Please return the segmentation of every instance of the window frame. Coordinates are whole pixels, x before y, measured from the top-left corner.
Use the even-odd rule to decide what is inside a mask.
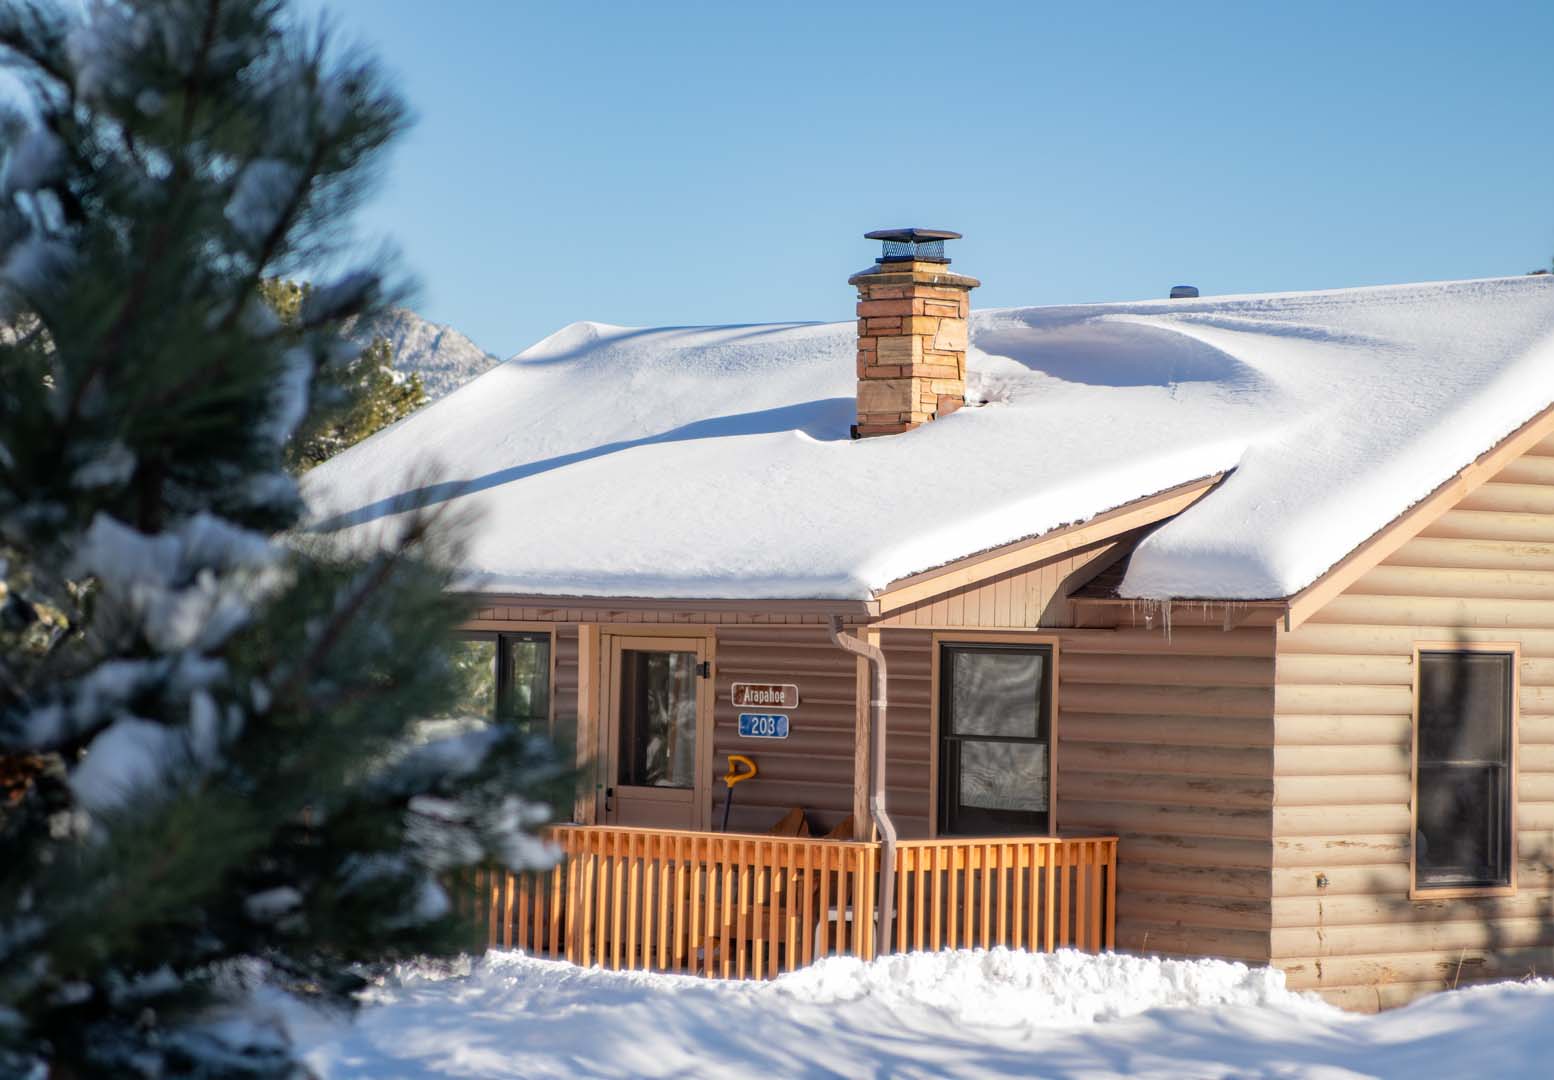
[[[1471,897],[1515,896],[1518,886],[1518,852],[1520,688],[1521,646],[1519,642],[1416,641],[1412,653],[1412,700],[1410,722],[1410,827],[1407,839],[1409,866],[1409,899],[1421,901]],[[1510,664],[1507,799],[1508,832],[1507,881],[1502,884],[1468,885],[1439,885],[1421,884],[1418,877],[1417,848],[1419,806],[1421,658],[1422,653],[1488,653],[1510,655]]]
[[[506,688],[505,681],[508,677],[504,637],[545,642],[547,651],[547,689],[543,727],[544,732],[553,736],[555,727],[556,667],[556,654],[557,636],[553,627],[515,626],[502,629],[462,629],[456,632],[455,639],[463,641],[489,641],[494,644],[493,675],[494,696],[493,713],[486,718],[494,723],[502,717],[503,698]]]
[[[971,835],[946,833],[942,829],[944,788],[942,755],[947,718],[942,701],[947,681],[943,674],[945,647],[965,646],[969,647],[990,646],[1043,648],[1048,651],[1049,665],[1048,789],[1047,824],[1045,830],[1000,835],[1057,836],[1059,823],[1058,766],[1061,711],[1061,637],[1050,633],[953,631],[932,634],[930,706],[931,710],[928,819],[929,837]]]

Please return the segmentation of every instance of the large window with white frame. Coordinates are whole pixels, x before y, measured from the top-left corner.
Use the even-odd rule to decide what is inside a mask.
[[[939,787],[938,830],[941,835],[1047,834],[1051,827],[1054,670],[1053,645],[973,642],[946,642],[939,645]]]
[[[1416,696],[1413,763],[1413,889],[1416,894],[1513,890],[1515,883],[1515,767],[1518,651],[1516,645],[1420,645],[1416,651]]]

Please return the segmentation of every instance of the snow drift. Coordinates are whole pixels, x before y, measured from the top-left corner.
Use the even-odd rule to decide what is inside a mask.
[[[1176,961],[1118,955],[1034,954],[995,949],[886,957],[868,963],[836,957],[768,983],[723,982],[646,973],[610,973],[501,952],[449,966],[405,965],[366,993],[366,1006],[352,1027],[292,1010],[292,1029],[322,1080],[447,1078],[866,1076],[919,1077],[1298,1077],[1543,1076],[1554,1041],[1554,981],[1502,985],[1439,995],[1376,1018],[1353,1015],[1285,989],[1280,972],[1217,961]]]
[[[1140,544],[1122,587],[1123,595],[1257,599],[1290,595],[1554,399],[1554,277],[1531,277],[1292,294],[978,311],[971,316],[970,395],[986,402],[904,435],[852,442],[855,325],[849,323],[641,329],[574,323],[432,405],[308,474],[305,487],[318,527],[361,538],[392,529],[410,505],[454,504],[476,523],[466,562],[470,586],[523,593],[675,597],[862,598],[895,579],[1004,543],[1045,532],[1190,480],[1232,470],[1224,485]]]

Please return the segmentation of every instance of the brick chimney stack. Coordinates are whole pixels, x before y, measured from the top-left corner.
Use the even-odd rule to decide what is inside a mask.
[[[882,240],[883,252],[875,266],[848,279],[858,289],[857,422],[852,431],[855,438],[904,432],[957,410],[964,402],[970,290],[981,284],[977,279],[949,272],[943,241],[960,238],[960,233],[912,228],[869,232],[865,238]]]

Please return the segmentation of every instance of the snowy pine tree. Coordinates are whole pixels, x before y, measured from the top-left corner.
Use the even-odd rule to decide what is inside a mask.
[[[304,424],[292,435],[287,456],[295,472],[306,471],[412,412],[428,400],[419,373],[402,374],[394,370],[394,350],[386,338],[374,337],[352,363],[327,369],[324,385],[314,387],[314,397],[331,404],[314,408]],[[272,278],[260,284],[260,294],[284,322],[293,323],[301,316],[303,305],[312,290],[309,285]]]
[[[336,56],[297,29],[275,0],[105,0],[88,8],[0,7],[0,45],[29,88],[32,106],[0,130],[0,322],[14,329],[0,339],[0,837],[0,1076],[301,1076],[279,1025],[257,1009],[268,982],[325,999],[348,1001],[358,964],[468,944],[443,886],[450,874],[488,859],[519,868],[547,858],[531,830],[544,816],[539,793],[560,775],[547,747],[479,722],[429,738],[418,718],[444,713],[456,689],[449,629],[467,613],[448,590],[452,550],[430,517],[403,532],[386,551],[346,555],[296,531],[304,511],[286,463],[288,439],[320,412],[312,392],[354,359],[340,328],[382,310],[378,275],[351,269],[307,295],[295,320],[280,321],[258,295],[262,280],[341,260],[341,220],[378,152],[403,124],[403,108],[366,62]]]

